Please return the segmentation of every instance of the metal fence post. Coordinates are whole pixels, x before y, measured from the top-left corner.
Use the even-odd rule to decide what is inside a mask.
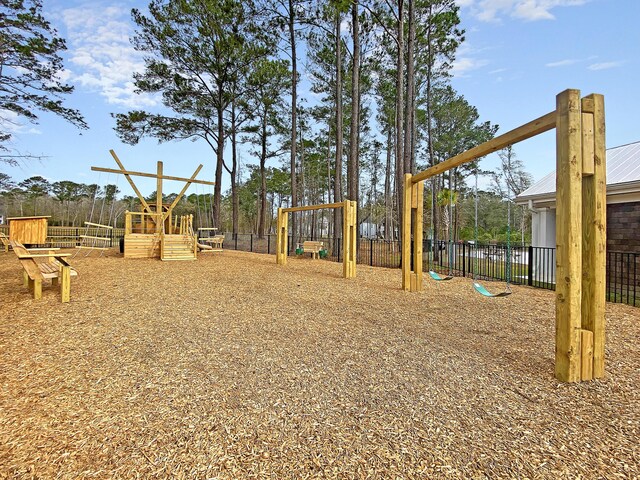
[[[533,251],[533,246],[530,245],[528,248],[528,255],[527,264],[528,268],[527,277],[527,285],[529,286],[533,286],[533,255],[534,249]]]
[[[466,277],[466,242],[463,241],[462,246],[462,276],[465,277]]]
[[[370,239],[370,266],[373,266],[373,248],[374,242],[373,244],[373,239]]]
[[[253,253],[253,235],[255,234],[251,233],[250,236],[250,252]]]

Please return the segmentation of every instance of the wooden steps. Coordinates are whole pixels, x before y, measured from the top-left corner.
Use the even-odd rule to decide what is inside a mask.
[[[196,247],[195,237],[184,234],[165,234],[162,245],[161,254],[161,260],[166,261],[195,260],[197,259],[195,247]]]

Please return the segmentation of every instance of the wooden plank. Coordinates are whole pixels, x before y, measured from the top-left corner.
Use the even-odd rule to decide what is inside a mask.
[[[110,150],[110,153],[120,168],[119,170],[106,169],[113,171],[110,173],[116,173],[123,174],[132,188],[136,194],[142,205],[145,211],[151,212],[151,210],[148,204],[129,175],[125,170],[123,165],[117,156],[114,150]],[[102,171],[96,167],[91,167],[91,170]]]
[[[46,241],[48,224],[47,217],[16,217],[9,219],[9,236],[10,240],[18,241],[23,244],[44,244]]]
[[[182,189],[171,204],[166,215],[170,215],[174,208],[182,198],[190,185],[192,184],[200,171],[204,167],[201,163],[196,169],[192,175],[186,182]]]
[[[331,208],[340,208],[344,207],[344,202],[337,202],[339,203],[323,204],[305,206],[293,207],[283,208],[282,211],[286,213],[296,212],[303,211],[317,210]]]
[[[111,241],[111,238],[109,237],[103,237],[84,235],[79,235],[78,237],[80,238],[97,240],[104,241]]]
[[[583,220],[582,283],[582,312],[581,327],[593,333],[593,378],[600,378],[604,376],[605,354],[605,316],[606,294],[606,224],[606,159],[604,96],[592,94],[585,98],[591,102],[593,110],[593,143],[588,155],[593,155],[594,172],[592,176],[584,177],[582,181]]]
[[[402,222],[402,256],[401,260],[402,268],[402,289],[410,292],[411,288],[410,280],[411,276],[411,236],[412,232],[411,228],[412,202],[412,175],[408,172],[404,177],[403,203]]]
[[[556,376],[560,381],[571,382],[580,381],[580,338],[581,316],[582,236],[582,178],[581,174],[582,162],[581,148],[582,144],[580,100],[580,92],[576,90],[566,90],[557,96],[557,109],[558,113],[556,147],[557,153],[556,196],[556,240],[557,244],[556,257],[557,266],[556,273],[556,363],[555,368]]]
[[[540,117],[532,121],[462,153],[413,176],[412,182],[416,183],[427,179],[463,164],[467,163],[516,143],[532,137],[552,129],[556,127],[556,112],[554,111]]]
[[[584,113],[584,110],[581,115],[582,121],[582,173],[583,177],[589,176],[594,174],[594,117],[593,113]],[[582,103],[584,104],[584,98]]]
[[[113,229],[113,226],[105,225],[96,223],[88,222],[84,222],[84,224],[88,226],[92,226],[100,228]]]
[[[588,330],[580,329],[580,349],[581,367],[580,372],[582,381],[593,380],[593,332]]]
[[[147,173],[143,172],[131,171],[126,170],[122,166],[120,170],[101,167],[92,166],[90,170],[100,172],[122,174],[126,176],[138,176],[150,178],[157,178],[156,174]],[[161,180],[169,180],[185,182],[190,180],[183,177],[170,176],[166,175],[162,175]],[[195,183],[205,185],[215,185],[215,182],[208,181],[202,180],[192,180],[191,183]]]

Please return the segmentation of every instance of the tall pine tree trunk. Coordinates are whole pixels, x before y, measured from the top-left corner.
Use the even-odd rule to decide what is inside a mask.
[[[392,133],[391,128],[387,131],[386,162],[386,167],[384,188],[385,208],[385,217],[384,238],[387,240],[393,240],[393,229],[392,225],[393,221],[392,219],[393,203],[391,186],[392,170]]]
[[[359,123],[360,103],[360,52],[358,0],[354,0],[352,6],[353,51],[352,72],[352,107],[350,127],[350,149],[348,173],[348,185],[349,199],[357,202],[359,199],[359,144],[358,140],[360,127]]]
[[[220,220],[221,214],[221,196],[224,146],[224,118],[223,95],[223,91],[221,87],[219,87],[218,95],[217,116],[217,136],[216,155],[217,157],[215,173],[214,199],[213,212],[213,219],[214,227],[221,228],[221,224]]]
[[[260,202],[258,226],[258,238],[264,238],[266,220],[267,202],[266,173],[267,137],[267,112],[264,113],[261,123],[261,142],[260,165],[261,188],[260,189]]]
[[[396,203],[398,207],[398,215],[402,215],[404,180],[404,174],[405,172],[403,158],[404,136],[403,126],[404,118],[404,104],[405,100],[404,95],[404,0],[398,0],[397,37],[396,81],[396,107],[395,130],[395,156],[396,178]]]
[[[415,64],[414,60],[415,40],[415,0],[408,0],[408,24],[409,30],[408,34],[407,55],[407,87],[406,98],[404,152],[404,165],[405,173],[415,173],[415,164],[412,151],[413,141],[413,131],[414,133],[413,123],[415,108],[415,78],[414,74]]]
[[[234,236],[238,234],[239,226],[239,198],[237,190],[237,172],[238,168],[237,161],[237,140],[236,136],[237,134],[236,121],[235,96],[232,105],[232,112],[231,119],[232,123],[231,128],[232,154],[231,186],[232,202],[232,229]]]
[[[334,202],[342,202],[342,186],[341,182],[343,149],[343,133],[342,90],[342,66],[341,31],[341,14],[337,10],[336,15],[335,29],[336,35],[336,108],[335,112],[336,118],[336,146],[335,169],[334,192]],[[339,243],[338,238],[341,237],[342,225],[342,213],[341,209],[335,209],[334,218],[334,252],[339,249]]]
[[[289,0],[289,20],[288,24],[291,48],[292,72],[291,109],[291,142],[290,161],[291,183],[291,206],[294,207],[298,204],[297,200],[298,196],[297,189],[296,166],[297,128],[297,60],[295,30],[295,17],[294,0]],[[291,220],[291,229],[292,237],[290,245],[296,246],[296,215],[292,213]]]

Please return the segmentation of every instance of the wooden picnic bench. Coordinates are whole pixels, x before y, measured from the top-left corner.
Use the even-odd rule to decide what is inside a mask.
[[[303,253],[312,253],[312,259],[317,259],[320,251],[323,250],[323,242],[319,241],[305,241],[301,244],[298,244],[298,248],[302,249]]]
[[[199,243],[210,243],[212,248],[213,249],[209,251],[222,251],[223,247],[224,237],[226,237],[222,234],[219,234],[212,237],[205,237],[199,238]]]
[[[20,263],[23,268],[23,273],[24,283],[33,294],[33,299],[40,299],[42,296],[42,284],[44,279],[51,279],[52,286],[60,285],[61,302],[66,303],[70,301],[70,280],[72,276],[77,276],[77,271],[64,259],[72,254],[59,253],[57,248],[28,249],[19,242],[11,240],[10,244]]]

